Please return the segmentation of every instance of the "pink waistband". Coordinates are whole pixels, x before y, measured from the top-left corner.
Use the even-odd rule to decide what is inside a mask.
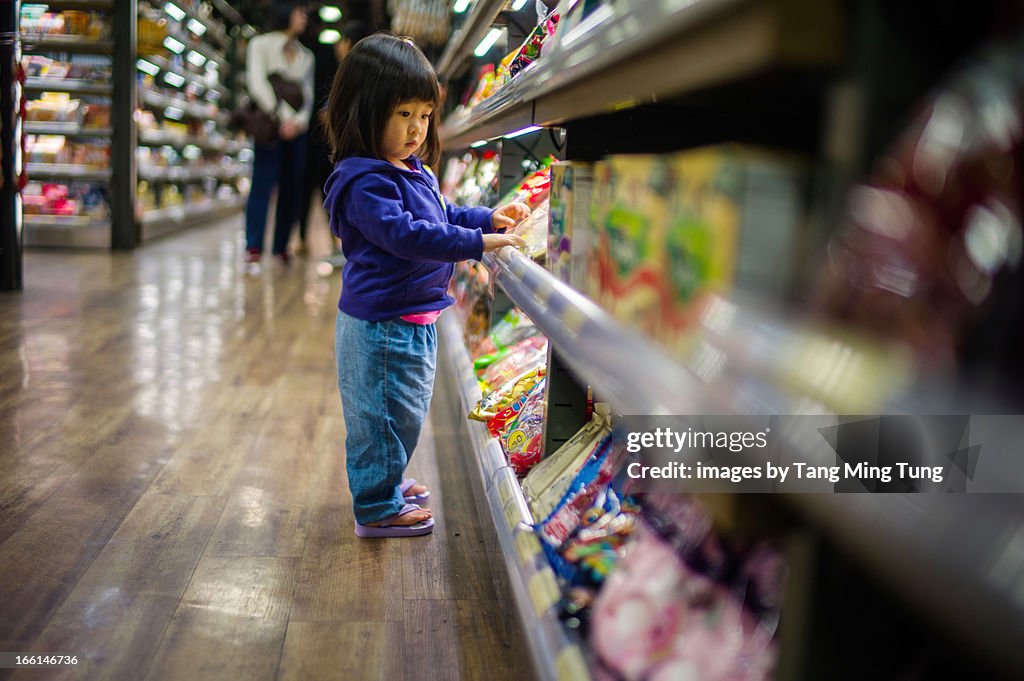
[[[415,313],[402,316],[401,319],[411,323],[426,325],[434,323],[438,319],[441,314],[441,311],[428,311],[430,312]]]

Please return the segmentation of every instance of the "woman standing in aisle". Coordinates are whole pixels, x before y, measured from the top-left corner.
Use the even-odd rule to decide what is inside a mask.
[[[273,254],[286,264],[290,258],[287,248],[292,229],[297,219],[304,172],[309,123],[314,103],[313,90],[314,59],[312,53],[298,42],[298,37],[305,31],[308,20],[305,4],[300,2],[275,2],[271,8],[270,32],[256,37],[249,43],[247,51],[247,85],[250,96],[260,109],[276,118],[279,124],[277,140],[268,144],[256,144],[252,184],[246,210],[247,263],[256,264],[261,258],[271,193],[276,186],[278,190],[273,247]],[[297,86],[302,91],[301,103],[284,101],[272,83],[277,76],[293,89]]]
[[[456,207],[445,202],[427,163],[437,163],[441,152],[435,117],[441,98],[435,71],[412,41],[378,33],[359,42],[340,65],[332,87],[328,107],[328,138],[336,165],[326,185],[326,205],[333,234],[340,237],[346,257],[336,330],[338,381],[347,433],[345,445],[349,487],[353,498],[356,535],[363,537],[403,537],[431,533],[434,524],[430,512],[413,502],[426,500],[429,490],[404,476],[427,414],[433,391],[437,344],[435,320],[453,301],[447,292],[455,261],[481,259],[484,251],[523,243],[519,237],[497,233],[530,215],[527,205],[515,203],[494,209]]]

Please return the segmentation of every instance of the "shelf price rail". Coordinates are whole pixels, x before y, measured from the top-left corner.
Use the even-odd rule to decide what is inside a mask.
[[[497,440],[491,436],[482,422],[468,421],[470,441],[482,486],[509,577],[516,606],[538,678],[542,681],[589,681],[590,675],[579,643],[571,638],[558,618],[557,608],[561,595],[554,573],[548,564],[533,529],[533,519],[520,485]],[[449,312],[439,319],[439,329],[457,387],[462,414],[468,413],[481,398],[481,391],[475,379],[471,360],[454,316]]]

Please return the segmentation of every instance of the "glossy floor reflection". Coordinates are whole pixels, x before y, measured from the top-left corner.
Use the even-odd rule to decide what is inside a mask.
[[[359,541],[354,538],[343,456],[344,431],[335,383],[332,330],[341,275],[319,276],[315,266],[329,246],[321,216],[311,253],[287,266],[268,261],[254,277],[242,272],[241,218],[191,230],[128,253],[27,253],[24,292],[0,294],[0,651],[77,654],[79,666],[59,671],[0,670],[0,679],[528,679],[528,660],[487,551],[468,476],[450,452],[457,446],[451,414],[433,415],[412,472],[435,488],[437,531],[432,537],[400,541]]]

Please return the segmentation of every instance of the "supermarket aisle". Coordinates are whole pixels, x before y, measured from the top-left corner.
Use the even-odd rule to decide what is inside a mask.
[[[129,254],[27,254],[25,292],[0,296],[0,603],[0,650],[77,654],[77,669],[45,672],[45,678],[133,679],[522,679],[530,675],[511,615],[495,616],[498,598],[467,473],[456,462],[451,424],[430,425],[412,471],[435,490],[438,531],[431,537],[401,541],[357,541],[352,534],[352,518],[340,448],[344,436],[333,369],[333,323],[340,276],[322,279],[313,272],[314,256],[286,268],[273,264],[256,277],[242,277],[239,219],[192,230]],[[40,679],[40,672],[0,670],[0,678]]]

